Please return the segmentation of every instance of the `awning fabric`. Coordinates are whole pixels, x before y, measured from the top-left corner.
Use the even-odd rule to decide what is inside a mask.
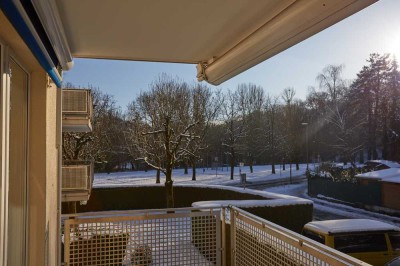
[[[162,1],[158,0],[137,1],[91,0],[1,0],[1,7],[54,81],[59,83],[55,69],[59,66],[64,70],[68,70],[72,65],[72,58],[96,58],[141,61],[186,63],[197,65],[197,77],[199,81],[204,80],[212,84],[217,85],[258,64],[363,9],[378,0],[217,0],[203,0],[199,1],[177,0]],[[54,60],[54,53],[58,61]]]
[[[21,2],[10,0],[0,0],[0,8],[7,17],[21,37],[25,42],[42,67],[49,75],[56,85],[57,87],[61,87],[61,76],[57,70],[58,60],[43,29],[40,22],[35,18],[36,12],[29,7],[29,2],[25,2],[23,6]]]

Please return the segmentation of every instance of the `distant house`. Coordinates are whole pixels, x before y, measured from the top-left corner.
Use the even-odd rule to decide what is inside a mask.
[[[364,185],[368,185],[374,182],[379,182],[381,186],[381,203],[382,207],[390,208],[391,209],[400,210],[400,199],[399,195],[400,187],[400,168],[388,168],[388,169],[369,172],[356,175],[356,177],[359,181],[360,184]]]

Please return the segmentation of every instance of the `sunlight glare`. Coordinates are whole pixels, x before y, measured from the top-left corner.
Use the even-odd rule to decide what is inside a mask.
[[[392,36],[389,37],[390,42],[388,45],[388,53],[392,54],[391,55],[391,56],[395,56],[396,58],[400,58],[400,30],[394,32]]]

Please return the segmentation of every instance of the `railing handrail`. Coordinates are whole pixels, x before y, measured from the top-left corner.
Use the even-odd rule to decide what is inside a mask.
[[[87,212],[71,214],[62,214],[62,219],[75,218],[84,217],[113,216],[118,215],[125,216],[131,214],[143,214],[160,213],[164,213],[182,211],[182,212],[187,211],[187,212],[192,211],[197,211],[220,210],[223,208],[219,207],[185,207],[181,208],[175,208],[153,209],[131,210],[110,211],[94,212]]]
[[[285,236],[293,240],[290,242],[296,242],[300,246],[308,246],[312,249],[322,254],[324,254],[342,262],[349,265],[360,265],[365,266],[369,265],[369,264],[336,250],[323,244],[317,242],[281,226],[275,224],[271,222],[250,213],[234,206],[230,206],[231,211],[237,212],[238,214],[250,219],[257,223],[259,223],[261,228],[265,230],[269,229],[273,231],[278,234]]]

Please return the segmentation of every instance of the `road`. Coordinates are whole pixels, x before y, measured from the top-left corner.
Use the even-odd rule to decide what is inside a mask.
[[[289,195],[307,199],[312,200],[314,203],[313,219],[316,220],[344,219],[349,218],[366,218],[384,221],[395,225],[400,226],[400,218],[398,217],[386,215],[352,207],[346,205],[335,203],[330,202],[325,200],[313,198],[307,195],[307,182],[304,178],[298,180],[293,184],[280,183],[258,184],[251,187],[253,189]]]

